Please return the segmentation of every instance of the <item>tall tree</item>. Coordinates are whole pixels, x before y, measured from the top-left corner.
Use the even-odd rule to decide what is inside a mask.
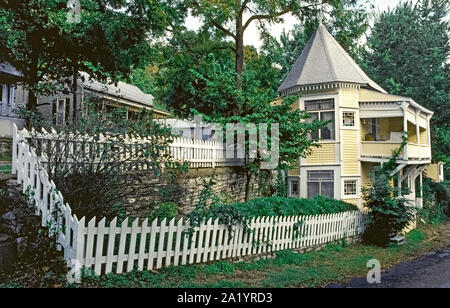
[[[450,158],[447,142],[450,138],[450,112],[448,105],[450,98],[450,24],[447,18],[450,11],[450,3],[445,0],[420,0],[415,4],[408,2],[402,3],[394,9],[381,14],[375,23],[368,41],[370,49],[364,58],[364,64],[366,72],[383,87],[392,93],[411,97],[421,104],[435,112],[432,119],[433,139],[433,154],[435,159],[442,159],[447,161],[447,173],[449,170]]]
[[[37,94],[55,90],[53,81],[76,82],[80,70],[85,71],[97,79],[103,80],[109,77],[117,79],[119,75],[128,75],[132,65],[138,63],[142,54],[148,47],[149,34],[153,31],[162,31],[168,21],[166,10],[170,3],[165,1],[115,0],[102,1],[90,0],[81,0],[81,15],[79,20],[75,22],[68,20],[68,0],[20,0],[14,1],[0,0],[0,56],[3,61],[9,62],[23,73],[22,83],[30,90],[29,109],[34,110],[37,106]]]
[[[283,16],[289,13],[302,19],[309,16],[317,15],[322,9],[325,10],[329,7],[341,7],[345,4],[352,3],[356,3],[356,0],[310,0],[306,1],[288,0],[221,0],[217,1],[199,0],[188,0],[188,7],[192,9],[192,15],[203,19],[205,28],[213,28],[220,32],[223,36],[231,39],[234,43],[233,49],[235,61],[236,85],[238,89],[242,88],[242,82],[241,78],[244,70],[244,34],[253,22],[259,22],[259,27],[263,29],[268,25],[281,22]]]

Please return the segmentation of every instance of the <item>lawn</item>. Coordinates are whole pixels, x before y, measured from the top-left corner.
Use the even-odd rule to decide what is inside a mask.
[[[79,287],[206,287],[210,288],[225,287],[247,287],[251,288],[268,287],[321,287],[333,282],[343,282],[355,277],[367,275],[366,263],[371,259],[378,259],[381,263],[383,269],[411,259],[431,250],[439,248],[449,242],[450,236],[448,226],[422,226],[408,234],[406,243],[402,245],[393,245],[385,249],[377,247],[359,244],[347,245],[343,243],[332,244],[319,251],[313,251],[301,254],[293,251],[283,251],[276,254],[275,258],[236,263],[224,261],[203,265],[173,267],[155,272],[135,272],[119,275],[108,275],[104,277],[87,276]]]

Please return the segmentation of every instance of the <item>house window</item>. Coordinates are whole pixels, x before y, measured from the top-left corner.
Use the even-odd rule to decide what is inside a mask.
[[[346,127],[354,127],[355,125],[355,113],[353,112],[344,112],[343,115],[343,126]]]
[[[300,183],[299,179],[290,179],[289,182],[289,197],[299,197],[299,193],[300,189],[299,185]]]
[[[357,194],[357,180],[345,180],[344,183],[344,195],[347,196],[356,196]]]
[[[334,198],[334,171],[330,170],[331,171],[326,170],[324,171],[307,171],[307,197],[312,198],[318,195],[325,196],[332,198]]]
[[[378,119],[374,118],[370,119],[367,119],[363,120],[363,123],[367,130],[367,134],[364,136],[364,140],[367,141],[377,141],[380,139],[379,136],[379,123]]]
[[[65,123],[66,117],[66,99],[58,99],[54,101],[53,106],[53,111],[52,109],[54,123],[57,125],[61,125]]]
[[[0,84],[0,113],[2,110],[1,106],[2,107],[8,107],[7,109],[7,113],[8,113],[12,110],[9,107],[13,107],[15,100],[15,91],[16,87],[13,85]]]
[[[318,131],[311,133],[311,139],[318,139],[328,141],[335,140],[335,116],[334,107],[335,109],[334,99],[325,99],[321,100],[317,100],[305,101],[305,110],[311,114],[311,120],[317,120],[322,121],[329,122],[327,125]]]

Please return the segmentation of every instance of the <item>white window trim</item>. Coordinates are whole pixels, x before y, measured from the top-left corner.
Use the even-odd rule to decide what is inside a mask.
[[[300,198],[300,193],[301,185],[300,177],[289,177],[288,180],[288,197],[293,198]],[[298,183],[298,193],[297,195],[293,195],[292,190],[292,184],[291,186],[292,181],[297,181]]]
[[[357,110],[353,109],[341,108],[340,111],[340,122],[339,126],[341,129],[350,130],[359,130],[360,125],[359,114]],[[354,115],[354,126],[344,126],[343,120],[344,114],[345,113],[353,113]]]
[[[361,188],[360,179],[358,178],[353,177],[349,177],[347,178],[342,178],[341,183],[341,199],[353,199],[360,198],[361,192]],[[345,181],[356,181],[356,194],[354,195],[345,195]]]
[[[348,111],[344,110],[342,111],[341,120],[341,124],[343,129],[353,129],[357,127],[357,120],[356,111]],[[353,125],[351,126],[346,126],[344,123],[344,114],[353,114]]]
[[[317,100],[330,99],[334,99],[334,110],[323,110],[323,112],[329,112],[334,111],[335,113],[334,123],[335,127],[335,140],[319,140],[318,143],[339,143],[340,137],[339,131],[340,125],[340,112],[339,114],[340,106],[340,98],[339,91],[335,93],[325,94],[311,94],[303,95],[300,99],[299,104],[300,110],[305,111],[305,101]],[[319,134],[320,137],[320,131]]]
[[[59,98],[61,99],[56,99],[56,112],[55,117],[56,115],[56,121],[57,125],[62,125],[66,123],[66,99],[64,98]],[[61,101],[63,104],[63,113],[62,111],[63,116],[62,123],[58,123],[58,118],[60,107],[59,109],[60,103]]]

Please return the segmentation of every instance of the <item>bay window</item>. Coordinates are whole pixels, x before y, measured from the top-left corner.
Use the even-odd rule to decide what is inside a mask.
[[[311,120],[317,120],[325,122],[329,122],[326,126],[315,132],[311,133],[311,139],[319,139],[325,141],[335,141],[335,110],[334,112],[335,106],[334,99],[323,99],[321,100],[315,100],[305,101],[305,109],[311,116]]]

